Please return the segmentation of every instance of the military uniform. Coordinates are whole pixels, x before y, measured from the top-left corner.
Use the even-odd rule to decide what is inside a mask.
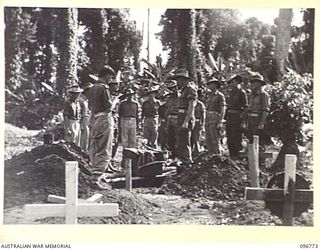
[[[191,142],[192,154],[193,156],[197,156],[200,152],[200,138],[201,132],[203,128],[204,117],[205,113],[205,107],[203,103],[201,101],[197,100],[197,103],[195,107],[195,125],[192,131],[191,138]]]
[[[171,152],[171,157],[176,157],[178,156],[177,151],[177,146],[178,126],[178,115],[179,103],[178,94],[179,93],[175,92],[171,94],[170,94],[165,103],[165,105],[166,115],[165,115],[167,123],[166,128],[167,126],[167,138],[166,143],[168,147],[168,148]]]
[[[136,132],[137,130],[137,124],[139,105],[137,101],[131,100],[125,100],[120,103],[119,108],[120,127],[121,141],[123,148],[136,148],[137,146]]]
[[[226,122],[226,128],[227,144],[229,152],[230,157],[235,158],[239,157],[239,152],[242,148],[242,132],[241,127],[243,112],[246,108],[248,103],[246,92],[242,89],[236,88],[229,91],[226,99],[227,103]]]
[[[80,119],[81,135],[80,146],[83,150],[88,151],[89,147],[89,129],[90,117],[90,113],[88,99],[82,93],[79,98],[79,100],[81,108],[81,121]]]
[[[78,146],[80,146],[80,132],[81,134],[80,126],[81,112],[81,108],[79,100],[75,100],[75,101],[68,100],[65,104],[63,112],[63,114],[67,124],[65,126],[69,129],[71,133],[69,134],[66,130],[65,135],[65,141],[74,143]]]
[[[205,131],[205,133],[207,150],[211,153],[216,154],[221,154],[221,128],[216,127],[221,120],[221,111],[222,107],[226,106],[225,97],[221,92],[217,90],[217,91],[210,93],[208,96],[206,107]]]
[[[113,131],[114,122],[112,117],[111,110],[112,103],[110,98],[109,87],[103,82],[97,82],[92,86],[90,90],[89,103],[89,107],[92,113],[92,132],[91,130],[92,141],[89,149],[92,163],[93,167],[93,173],[96,175],[104,173],[108,168],[111,158],[112,149]]]
[[[157,100],[149,100],[149,99],[142,103],[142,120],[144,117],[143,131],[143,135],[145,139],[147,139],[148,143],[147,144],[152,147],[156,148],[156,142],[158,134],[158,118],[159,118],[158,114],[158,110],[160,106],[160,102]]]
[[[262,130],[258,128],[258,126],[261,120],[262,114],[264,112],[269,112],[270,108],[270,98],[268,94],[264,91],[262,90],[257,93],[251,93],[250,97],[249,98],[249,104],[247,113],[248,117],[248,135],[250,143],[254,142],[253,141],[253,135],[258,135],[260,140],[259,144],[263,146],[265,143],[264,139],[263,132]]]
[[[191,163],[192,163],[191,140],[191,133],[193,125],[192,122],[194,123],[195,121],[190,120],[188,124],[187,128],[182,128],[182,125],[186,117],[189,105],[189,101],[192,100],[196,101],[197,99],[197,92],[195,88],[191,84],[187,83],[181,90],[181,94],[178,99],[179,100],[178,117],[178,139],[177,143],[178,155],[179,159],[185,164],[187,165]]]

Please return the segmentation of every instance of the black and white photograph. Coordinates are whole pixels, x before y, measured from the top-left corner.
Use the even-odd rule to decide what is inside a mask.
[[[211,226],[314,227],[313,179],[314,47],[315,8],[206,8],[108,8],[4,6],[3,10],[5,97],[3,225],[80,224],[207,225]]]

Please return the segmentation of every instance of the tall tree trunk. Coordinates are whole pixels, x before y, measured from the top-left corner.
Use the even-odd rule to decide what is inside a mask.
[[[291,38],[291,23],[292,21],[293,13],[292,9],[280,9],[279,14],[277,26],[276,40],[275,53],[275,60],[277,67],[277,80],[280,80],[283,74],[285,74],[285,65],[286,61],[288,58],[288,54],[289,46]]]
[[[58,35],[58,41],[57,45],[60,59],[58,63],[57,74],[57,90],[59,94],[63,94],[66,89],[77,81],[77,60],[78,46],[77,35],[78,23],[77,18],[78,14],[77,9],[73,8],[66,9],[60,9],[58,12],[59,27],[57,37]]]
[[[107,12],[106,9],[79,9],[79,21],[90,29],[91,33],[88,46],[86,48],[87,54],[90,59],[90,63],[89,67],[92,72],[89,73],[98,73],[103,66],[106,60],[106,50],[105,41],[108,28]]]
[[[187,9],[185,10],[181,10],[180,18],[178,23],[177,30],[177,34],[179,43],[178,44],[177,59],[178,67],[183,67],[187,68],[189,72],[191,77],[195,79],[196,77],[196,69],[195,65],[196,59],[196,30],[195,25],[196,17],[194,9]]]

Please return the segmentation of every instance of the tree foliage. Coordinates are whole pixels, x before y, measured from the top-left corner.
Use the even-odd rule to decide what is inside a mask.
[[[301,145],[305,143],[307,139],[302,128],[304,124],[308,124],[313,122],[313,79],[311,75],[306,73],[302,76],[290,69],[289,72],[284,75],[281,81],[277,82],[269,86],[268,92],[270,93],[271,99],[271,109],[267,124],[267,130],[269,134],[278,138],[284,143],[291,142],[295,142]]]
[[[128,20],[128,10],[108,9],[80,9],[78,14],[78,9],[72,8],[31,8],[5,7],[5,41],[6,109],[8,113],[7,120],[18,125],[24,125],[30,128],[39,128],[63,107],[63,99],[67,87],[78,82],[83,83],[88,81],[88,73],[97,74],[103,64],[109,63],[118,70],[126,63],[133,64],[139,68],[139,54],[142,43],[141,33],[137,31],[134,23]]]
[[[289,55],[289,59],[293,68],[300,74],[307,73],[313,73],[314,57],[314,33],[315,9],[302,9],[303,16],[303,20],[304,24],[300,27],[293,26],[292,31],[292,39],[290,48],[291,52]]]

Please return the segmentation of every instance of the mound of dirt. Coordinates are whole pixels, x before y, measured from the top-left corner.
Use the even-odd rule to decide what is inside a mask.
[[[75,145],[60,142],[52,145],[43,145],[35,148],[29,152],[22,153],[5,162],[5,179],[4,202],[5,208],[35,203],[45,203],[49,194],[65,196],[65,161],[78,161],[79,165],[79,187],[78,185],[79,198],[87,199],[95,193],[99,193],[103,194],[103,202],[115,202],[119,204],[120,213],[118,218],[82,218],[78,223],[113,223],[122,224],[147,223],[147,218],[145,212],[153,206],[147,201],[123,190],[116,190],[106,191],[96,190],[91,181],[91,174],[88,155]],[[55,223],[63,223],[64,219],[48,218],[42,222]]]
[[[186,197],[203,197],[215,200],[237,200],[244,197],[245,187],[250,186],[249,175],[248,170],[241,164],[238,165],[229,158],[222,156],[206,154],[196,160],[190,169],[188,169],[182,173],[168,180],[162,187],[160,192],[165,193],[169,193],[179,195]]]
[[[40,130],[28,130],[24,128],[20,128],[7,123],[5,123],[5,133],[4,137],[5,141],[5,151],[4,158],[7,159],[11,158],[13,155],[17,155],[20,154],[26,150],[30,150],[31,149],[35,146],[40,146],[38,145],[43,144],[35,138],[40,132]]]

